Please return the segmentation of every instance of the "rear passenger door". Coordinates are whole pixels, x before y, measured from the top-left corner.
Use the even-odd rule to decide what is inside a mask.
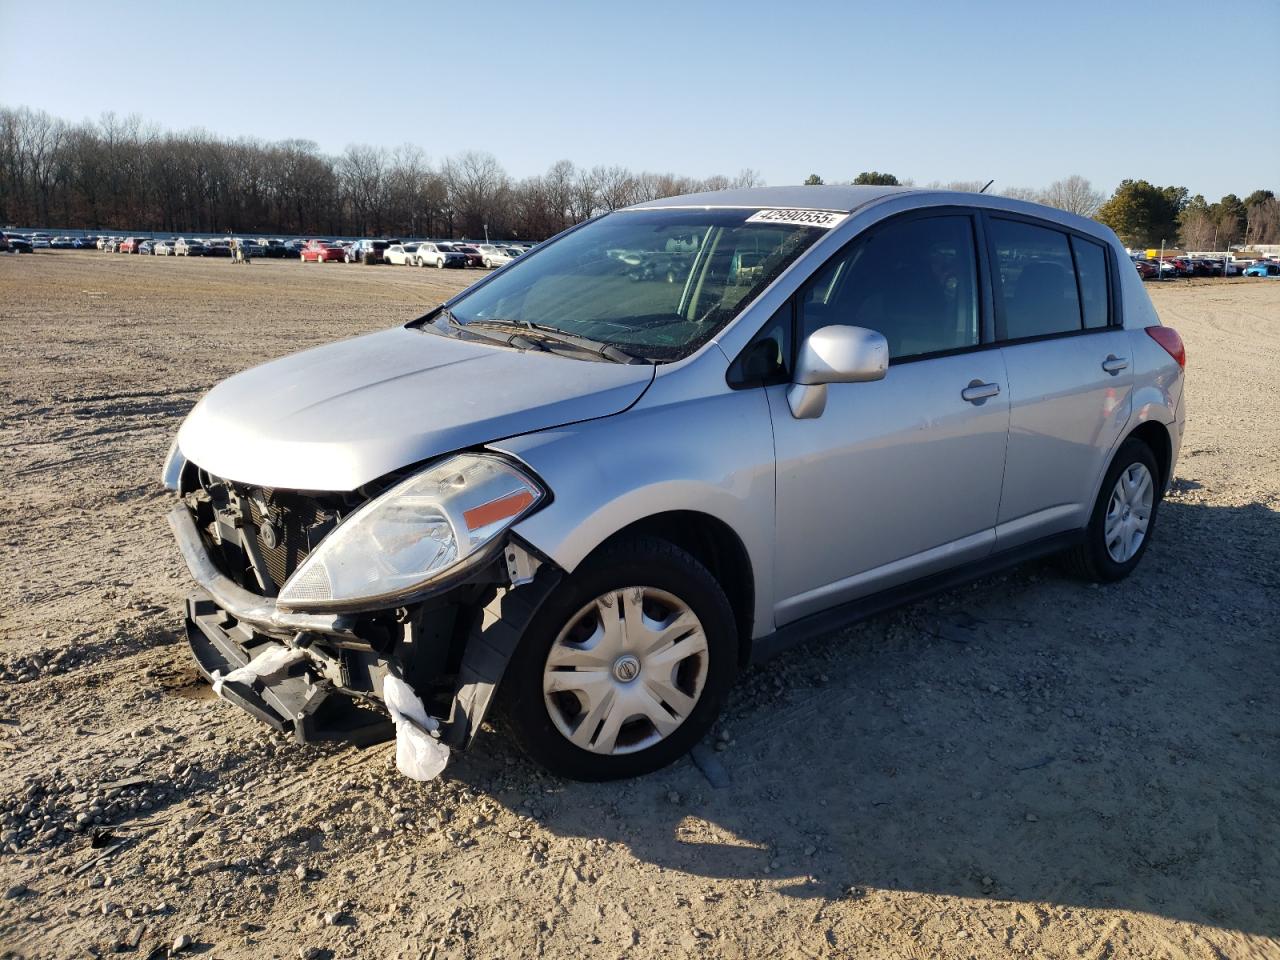
[[[1005,214],[984,214],[994,297],[996,333],[1004,357],[1010,404],[1010,424],[1004,480],[996,530],[997,550],[1085,526],[1107,461],[1130,415],[1133,376],[1128,342],[1119,314],[1117,265],[1109,246],[1051,223]]]

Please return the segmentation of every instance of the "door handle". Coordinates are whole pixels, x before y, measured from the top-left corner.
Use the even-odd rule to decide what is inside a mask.
[[[1101,366],[1104,371],[1114,376],[1128,367],[1128,361],[1124,358],[1118,358],[1112,353],[1102,362]]]
[[[995,383],[988,383],[975,379],[961,392],[962,399],[968,402],[979,404],[989,398],[997,395],[1000,391],[999,385]]]

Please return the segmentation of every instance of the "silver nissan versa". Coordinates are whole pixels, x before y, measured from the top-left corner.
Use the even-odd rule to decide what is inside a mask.
[[[199,589],[187,600],[188,635],[202,672],[219,678],[266,655],[289,668],[221,686],[224,697],[297,738],[371,742],[389,736],[382,684],[391,675],[419,693],[445,744],[466,748],[495,702],[513,736],[538,763],[567,778],[608,779],[649,772],[684,754],[711,727],[740,669],[796,640],[1033,556],[1062,552],[1082,578],[1114,582],[1131,572],[1146,551],[1184,431],[1183,345],[1159,320],[1117,237],[1097,222],[1033,204],[983,195],[873,187],[802,187],[726,191],[651,201],[588,221],[545,243],[410,324],[271,361],[219,384],[194,408],[177,436],[162,477],[176,498],[168,519]]]

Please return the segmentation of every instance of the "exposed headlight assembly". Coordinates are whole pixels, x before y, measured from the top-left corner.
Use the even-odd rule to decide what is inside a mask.
[[[288,609],[350,607],[362,602],[390,603],[420,592],[424,587],[481,559],[487,546],[506,529],[537,506],[545,497],[544,488],[508,461],[486,454],[461,454],[415,474],[354,512],[322,540],[284,585],[277,602]]]

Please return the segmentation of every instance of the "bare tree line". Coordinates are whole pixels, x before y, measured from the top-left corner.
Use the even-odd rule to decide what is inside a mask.
[[[515,180],[489,153],[466,151],[433,164],[417,145],[392,149],[352,144],[337,156],[326,155],[308,140],[224,139],[202,131],[170,132],[143,123],[139,117],[105,114],[99,121],[71,124],[41,111],[0,106],[0,224],[95,230],[324,236],[409,236],[542,239],[595,214],[660,197],[763,183],[755,170],[701,179],[667,173],[636,172],[621,166],[576,167],[569,159],[556,162],[543,174]],[[1263,189],[1241,200],[1230,194],[1214,205],[1182,192],[1171,214],[1179,221],[1155,232],[1162,236],[1180,231],[1187,245],[1197,249],[1238,238],[1237,223],[1246,242],[1269,243],[1280,241],[1280,201]],[[1042,188],[996,188],[1003,195],[1050,205],[1087,217],[1097,217],[1121,231],[1128,222],[1118,201],[1128,181],[1108,200],[1083,177],[1074,174]],[[934,181],[924,187],[977,192],[984,181]],[[871,171],[853,182],[898,183],[896,176]],[[1137,210],[1135,223],[1151,220]],[[815,173],[805,182],[823,183]]]
[[[576,167],[569,159],[557,162],[544,174],[515,180],[490,153],[467,151],[433,165],[420,148],[409,144],[393,150],[352,144],[338,156],[324,155],[313,141],[226,140],[202,131],[166,132],[130,116],[105,115],[97,122],[70,124],[39,110],[0,107],[0,224],[169,232],[307,235],[388,235],[480,238],[486,231],[494,237],[542,239],[600,212],[663,196],[762,184],[756,171],[700,179],[668,173],[636,172],[620,166]]]

